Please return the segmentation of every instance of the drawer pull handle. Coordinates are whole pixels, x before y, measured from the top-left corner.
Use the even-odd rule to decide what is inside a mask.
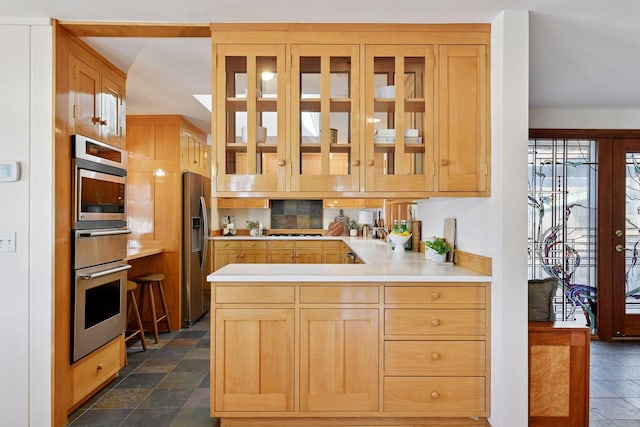
[[[97,370],[99,371],[103,369],[104,367],[103,363],[101,363],[97,365]]]
[[[435,300],[439,299],[441,296],[442,295],[438,292],[433,292],[431,295],[432,299]]]
[[[431,394],[431,398],[434,399],[434,400],[439,398],[440,397],[440,393],[436,391],[433,391]]]
[[[432,326],[436,327],[440,325],[440,320],[436,319],[435,319],[431,321]]]
[[[433,353],[432,356],[431,356],[433,360],[439,360],[440,358],[440,354],[438,353]]]

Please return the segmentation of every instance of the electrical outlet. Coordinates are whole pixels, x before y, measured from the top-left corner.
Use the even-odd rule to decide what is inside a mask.
[[[16,232],[0,232],[0,252],[16,252]]]

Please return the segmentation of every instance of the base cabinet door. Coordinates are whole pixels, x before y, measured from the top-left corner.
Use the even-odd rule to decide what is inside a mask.
[[[529,426],[536,427],[556,426],[576,427],[589,425],[589,376],[590,332],[589,328],[574,325],[569,322],[529,322],[528,338],[529,342]]]
[[[374,309],[310,309],[301,309],[300,319],[301,323],[300,338],[300,411],[377,411],[378,404],[378,311]]]
[[[294,313],[293,309],[248,309],[216,309],[215,322],[215,409],[217,411],[294,411],[294,401]]]

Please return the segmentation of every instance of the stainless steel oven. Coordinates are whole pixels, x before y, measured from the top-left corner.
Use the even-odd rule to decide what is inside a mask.
[[[130,232],[127,228],[74,230],[73,249],[74,274],[72,290],[72,363],[98,348],[124,332],[126,325],[126,297],[127,271],[132,267],[124,261],[126,256],[127,236]]]
[[[120,149],[86,137],[81,135],[73,135],[73,187],[72,192],[75,229],[80,229],[114,227],[123,227],[126,223],[126,177],[127,153]]]
[[[76,361],[123,333],[126,326],[126,295],[127,271],[131,266],[121,261],[75,270],[73,305],[73,331],[72,362]]]

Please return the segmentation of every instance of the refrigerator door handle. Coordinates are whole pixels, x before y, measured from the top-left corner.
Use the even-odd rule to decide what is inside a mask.
[[[202,196],[200,196],[200,200],[201,208],[203,219],[202,242],[202,247],[201,252],[202,250],[201,268],[203,271],[206,263],[207,252],[208,246],[208,232],[209,228],[208,221],[208,215],[205,198]],[[206,274],[208,272],[203,272]]]

